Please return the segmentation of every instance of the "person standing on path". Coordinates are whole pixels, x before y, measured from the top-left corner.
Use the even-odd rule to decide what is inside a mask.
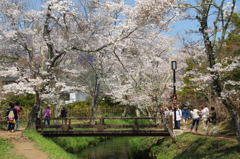
[[[200,111],[196,109],[194,109],[193,106],[190,110],[190,115],[192,119],[192,126],[190,128],[190,132],[192,132],[192,128],[193,129],[195,124],[196,124],[195,131],[195,133],[198,133],[198,128],[200,117],[199,115]]]
[[[50,120],[49,120],[51,113],[50,107],[48,106],[44,111],[44,116],[45,120],[44,121],[44,125],[50,125]]]
[[[209,122],[213,123],[212,124],[212,130],[213,130],[212,134],[216,134],[216,116],[215,107],[211,107],[211,114],[209,118]]]
[[[176,105],[173,107],[176,108],[176,123],[174,129],[180,129],[180,122],[182,118],[182,113],[181,109],[178,108],[178,105]],[[173,110],[172,114],[174,117],[174,108]]]
[[[66,118],[67,117],[67,113],[68,113],[65,107],[63,107],[62,111],[61,109],[61,113],[60,117],[62,118]],[[67,119],[63,119],[62,121],[62,125],[63,123],[66,124],[67,124]]]
[[[186,124],[187,126],[188,119],[190,115],[189,111],[185,105],[182,110],[182,114],[183,124],[183,129],[186,129]]]
[[[14,107],[17,111],[17,118],[15,126],[15,131],[18,131],[18,129],[20,122],[20,111],[21,113],[20,102],[18,101],[17,100]]]
[[[14,103],[11,102],[9,103],[10,109],[7,111],[6,116],[8,119],[8,132],[14,132],[15,123],[17,119],[17,111],[14,107]]]
[[[204,108],[201,113],[203,127],[204,131],[204,135],[207,135],[208,133],[208,122],[209,114],[209,110],[205,104]]]

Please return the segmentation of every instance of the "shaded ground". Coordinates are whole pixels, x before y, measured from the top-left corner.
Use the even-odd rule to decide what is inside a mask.
[[[209,134],[207,135],[202,134],[204,133],[202,126],[202,122],[199,122],[199,124],[198,133],[194,133],[194,129],[192,133],[193,134],[206,137],[211,138],[222,140],[230,141],[234,142],[238,142],[236,136],[231,134],[235,134],[230,123],[223,123],[225,124],[219,123],[217,125],[217,134],[211,134],[212,130],[211,125],[211,123],[208,123],[208,126]],[[191,124],[191,121],[189,121],[187,125],[188,126],[183,127],[181,123],[181,128],[185,128],[184,131],[185,132],[190,132],[188,128],[190,128]],[[231,129],[227,128],[229,127],[229,124]]]
[[[40,158],[43,159],[48,159],[48,154],[45,153],[39,150],[39,148],[34,145],[34,142],[23,135],[21,130],[25,129],[24,128],[20,128],[20,131],[18,131],[14,133],[10,133],[6,131],[0,130],[0,138],[6,138],[10,139],[13,143],[14,145],[15,153],[18,154],[25,156],[28,159]]]
[[[200,131],[198,134],[194,133],[193,134],[206,137],[211,138],[222,140],[230,141],[235,142],[237,142],[236,136],[223,135],[219,135],[219,134],[214,135],[208,134],[210,135],[204,135],[202,131],[202,134]]]

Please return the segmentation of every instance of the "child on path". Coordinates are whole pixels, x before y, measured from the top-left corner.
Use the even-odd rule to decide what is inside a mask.
[[[14,132],[14,129],[17,118],[17,111],[14,107],[14,103],[11,102],[9,103],[10,109],[7,111],[6,116],[8,120],[8,132]]]

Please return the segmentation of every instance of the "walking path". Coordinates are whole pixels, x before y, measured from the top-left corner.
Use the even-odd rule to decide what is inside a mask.
[[[210,134],[206,135],[202,133],[205,133],[201,131],[197,131],[199,132],[197,133],[192,132],[192,134],[205,137],[217,139],[222,140],[230,141],[234,142],[238,142],[236,138],[236,136],[223,135],[217,134]],[[175,135],[180,135],[184,132],[189,132],[189,130],[187,129],[183,129],[185,130],[178,130],[182,132],[175,133],[177,134]],[[176,131],[175,129],[174,131]]]
[[[25,129],[24,128],[20,128],[20,131],[18,131],[14,133],[8,133],[10,132],[0,130],[0,138],[7,138],[11,140],[11,141],[14,145],[14,149],[16,150],[16,154],[19,154],[24,156],[28,159],[40,158],[41,159],[49,159],[48,154],[45,153],[39,150],[39,149],[36,145],[35,146],[33,141],[24,136],[21,130]]]

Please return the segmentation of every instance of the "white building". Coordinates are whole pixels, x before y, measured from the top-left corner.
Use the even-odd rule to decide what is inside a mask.
[[[78,101],[86,101],[86,97],[90,96],[86,93],[82,92],[70,92],[69,95],[69,100],[64,102],[68,103],[72,103]]]

